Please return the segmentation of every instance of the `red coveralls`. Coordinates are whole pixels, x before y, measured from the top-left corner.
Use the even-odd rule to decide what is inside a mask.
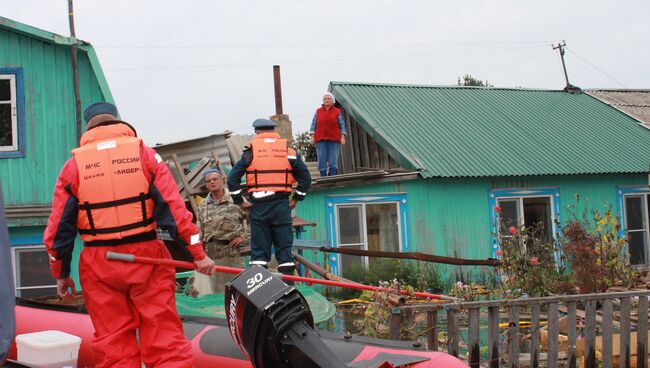
[[[193,367],[193,358],[189,341],[184,337],[182,326],[175,306],[175,271],[173,267],[108,261],[105,257],[107,250],[157,258],[171,258],[164,244],[157,239],[149,226],[144,234],[138,234],[131,238],[103,240],[98,247],[91,242],[86,242],[79,261],[79,273],[85,302],[95,329],[95,338],[92,345],[98,367],[127,367],[140,368],[143,361],[149,367]],[[191,221],[193,216],[186,208],[172,175],[166,165],[154,150],[142,144],[140,150],[140,160],[142,171],[150,185],[149,193],[154,203],[153,217],[157,226],[166,230],[178,241],[184,242],[196,261],[206,257],[199,236],[199,230]],[[58,178],[55,189],[51,214],[44,235],[44,242],[50,257],[50,263],[53,278],[67,278],[70,273],[70,262],[78,227],[79,206],[85,200],[79,197],[79,172],[75,159],[66,162]],[[117,122],[110,125],[98,126],[86,132],[81,139],[82,146],[116,138],[136,135],[131,127],[124,123]]]

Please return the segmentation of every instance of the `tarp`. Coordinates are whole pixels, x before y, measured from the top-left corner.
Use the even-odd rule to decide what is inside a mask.
[[[9,241],[2,189],[0,184],[0,364],[4,363],[10,346],[13,340],[15,331],[14,309],[15,301],[15,294],[12,270]]]

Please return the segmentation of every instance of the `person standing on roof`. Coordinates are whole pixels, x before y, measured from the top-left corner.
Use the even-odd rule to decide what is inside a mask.
[[[328,92],[323,95],[323,103],[321,107],[316,110],[311,123],[310,132],[312,144],[315,144],[318,163],[318,168],[321,177],[336,175],[338,171],[338,158],[341,144],[345,144],[346,130],[342,112],[338,107],[334,106],[335,98],[332,93]]]
[[[219,170],[211,168],[202,173],[207,188],[210,192],[204,200],[197,207],[197,225],[200,230],[204,248],[209,257],[221,266],[240,268],[244,268],[244,262],[240,254],[240,249],[250,241],[250,231],[245,223],[246,216],[244,211],[239,206],[234,204],[229,191],[225,188],[224,177]],[[235,275],[223,273],[216,273],[208,277],[195,274],[192,286],[192,294],[195,293],[199,296],[208,294],[223,293],[225,289],[225,284],[233,279]]]
[[[106,252],[112,251],[154,258],[171,258],[163,242],[157,239],[156,226],[167,230],[175,240],[185,245],[194,258],[198,271],[207,274],[214,273],[214,262],[205,255],[200,238],[199,230],[192,222],[192,215],[186,208],[172,175],[160,156],[138,138],[135,129],[127,123],[117,119],[117,108],[109,103],[101,102],[90,105],[85,111],[86,131],[81,138],[80,147],[72,150],[72,158],[65,163],[56,183],[51,214],[43,236],[49,257],[52,274],[57,280],[57,292],[60,297],[71,297],[75,292],[75,285],[70,275],[70,266],[76,234],[79,233],[84,243],[79,262],[79,276],[85,303],[95,329],[95,338],[92,343],[97,367],[128,367],[139,368],[144,364],[149,367],[194,367],[190,342],[185,337],[175,304],[175,269],[171,266],[113,262],[106,259]]]
[[[293,274],[295,270],[294,260],[291,250],[293,243],[292,220],[291,211],[306,195],[311,183],[311,177],[308,169],[300,157],[275,130],[277,123],[266,119],[258,119],[253,122],[256,136],[244,151],[241,158],[231,170],[227,181],[234,203],[243,206],[241,178],[246,174],[246,186],[251,195],[252,206],[249,217],[251,228],[251,265],[266,267],[271,259],[271,246],[275,246],[275,256],[279,264],[278,271],[288,275]],[[297,180],[297,186],[290,200],[293,185]]]

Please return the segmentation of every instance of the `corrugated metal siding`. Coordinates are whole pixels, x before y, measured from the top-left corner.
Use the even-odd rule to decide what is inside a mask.
[[[586,94],[570,94],[559,91],[513,89],[360,84],[333,82],[331,88],[341,105],[404,167],[422,170],[423,177],[463,177],[646,172],[650,155],[650,132],[642,127],[633,119]]]
[[[51,203],[51,197],[57,175],[65,161],[70,157],[70,150],[76,146],[74,97],[69,47],[49,43],[4,29],[0,29],[0,68],[9,67],[19,67],[23,69],[25,86],[25,127],[26,137],[24,158],[0,158],[0,176],[3,182],[5,200],[7,205],[35,205]],[[93,102],[104,100],[94,73],[85,52],[79,51],[79,75],[82,106],[86,106]]]
[[[361,195],[376,193],[407,192],[409,222],[408,227],[411,250],[446,256],[453,256],[474,259],[485,259],[491,256],[490,243],[491,236],[490,213],[488,194],[491,189],[506,188],[528,188],[559,187],[562,210],[560,215],[562,223],[571,217],[567,205],[576,205],[575,194],[581,195],[577,207],[573,211],[580,216],[585,208],[603,211],[609,206],[616,207],[616,187],[623,185],[647,185],[647,176],[639,174],[617,175],[536,176],[502,178],[444,178],[420,179],[401,182],[376,184],[310,192],[305,199],[297,208],[297,215],[317,224],[306,236],[319,240],[328,240],[325,196],[342,194]],[[462,277],[466,280],[490,276],[479,267],[462,267]],[[440,266],[441,276],[449,281],[461,278],[460,267]]]

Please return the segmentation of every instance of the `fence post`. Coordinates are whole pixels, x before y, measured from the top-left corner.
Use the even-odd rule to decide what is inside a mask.
[[[499,350],[499,306],[492,306],[488,308],[488,335],[489,357],[489,368],[499,368],[500,359]]]
[[[447,310],[448,330],[448,353],[455,357],[459,357],[459,333],[458,318],[457,311],[451,308]]]
[[[608,298],[603,301],[602,310],[602,315],[603,319],[602,324],[602,364],[603,368],[612,368],[613,366],[613,318],[614,318],[613,311],[613,300]]]
[[[400,338],[401,322],[401,309],[396,307],[391,309],[391,318],[390,327],[391,339],[395,340],[399,340]]]
[[[547,368],[556,368],[558,360],[558,340],[559,336],[558,325],[558,317],[559,313],[558,309],[558,305],[557,301],[552,303],[549,303],[547,325],[548,336],[547,355]]]
[[[427,312],[427,349],[434,351],[438,351],[438,317],[437,319],[438,310],[434,309]]]
[[[471,368],[480,368],[480,342],[479,338],[480,324],[480,308],[476,307],[469,309],[469,329],[468,333],[469,339],[469,363]]]
[[[596,300],[590,300],[586,302],[586,310],[585,345],[585,364],[586,368],[597,368],[596,362],[595,341],[596,333],[595,335],[596,323]]]
[[[577,366],[576,343],[577,339],[576,322],[576,302],[572,301],[567,303],[567,307],[568,311],[567,320],[568,347],[568,358],[569,368],[576,368]]]
[[[643,295],[639,297],[639,303],[637,317],[638,315],[637,332],[637,368],[648,368],[648,347],[647,343],[648,339],[648,300],[647,296]]]
[[[531,307],[531,368],[539,368],[539,356],[540,334],[540,304],[533,304]]]
[[[515,305],[511,305],[509,308],[509,312],[508,345],[508,363],[509,367],[519,367],[519,307]]]
[[[620,339],[620,367],[624,368],[630,366],[630,342],[631,320],[631,301],[629,297],[625,297],[620,299],[621,300],[620,311],[620,322],[621,326]]]

